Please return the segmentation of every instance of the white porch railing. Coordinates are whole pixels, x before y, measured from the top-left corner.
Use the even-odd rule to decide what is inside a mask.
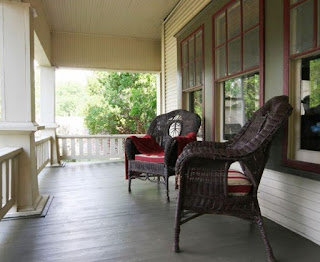
[[[60,159],[63,160],[70,160],[93,159],[115,159],[113,158],[124,159],[124,140],[131,134],[125,134],[123,135],[98,135],[76,136],[71,135],[65,136],[57,135],[59,145]],[[142,135],[135,135],[138,136],[144,136]]]
[[[51,137],[45,137],[47,138],[43,138],[35,142],[36,148],[35,147],[36,152],[37,166],[37,174],[39,174],[42,170],[51,160]]]
[[[16,202],[16,184],[18,173],[19,166],[18,165],[18,159],[19,155],[23,148],[2,148],[0,151],[0,198],[1,196],[0,203],[0,218],[1,220],[4,216]]]

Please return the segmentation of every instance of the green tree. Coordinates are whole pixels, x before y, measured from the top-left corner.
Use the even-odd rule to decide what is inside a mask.
[[[85,87],[79,83],[70,81],[62,84],[58,85],[56,90],[57,102],[57,116],[82,116],[83,114],[84,107],[85,103]]]
[[[310,79],[311,85],[310,83],[311,88],[310,93],[310,106],[311,108],[320,105],[320,59],[310,60]]]
[[[86,89],[89,96],[85,112],[85,122],[91,134],[119,134],[142,133],[146,133],[147,128],[150,123],[156,114],[156,80],[154,74],[126,73],[117,73],[97,72],[90,78]]]

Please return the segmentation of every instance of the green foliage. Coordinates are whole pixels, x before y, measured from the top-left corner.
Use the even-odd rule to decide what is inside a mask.
[[[310,60],[310,90],[310,108],[320,105],[320,59]]]
[[[86,96],[85,98],[85,90],[84,86],[76,82],[70,82],[72,81],[58,85],[56,90],[57,102],[57,116],[82,116],[84,108]]]
[[[156,80],[155,75],[151,74],[129,73],[118,73],[96,72],[89,80],[86,90],[89,97],[86,107],[85,114],[85,122],[91,134],[119,134],[142,133],[146,133],[148,126],[156,114]]]

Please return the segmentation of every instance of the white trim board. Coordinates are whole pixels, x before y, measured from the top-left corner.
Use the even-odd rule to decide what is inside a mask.
[[[258,197],[262,214],[262,215],[287,228],[320,245],[320,182],[313,180],[284,173],[267,169],[264,172],[258,191]]]

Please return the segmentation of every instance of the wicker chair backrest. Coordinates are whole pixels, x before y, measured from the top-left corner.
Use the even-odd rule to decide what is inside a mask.
[[[292,111],[292,107],[289,103],[287,96],[278,96],[271,99],[267,102],[258,110],[257,110],[249,120],[242,128],[229,142],[228,147],[246,154],[250,153],[260,148],[263,144],[267,146],[271,141],[272,138],[276,131],[280,128],[282,123],[288,118]]]
[[[156,140],[158,144],[164,147],[166,143],[170,137],[183,136],[191,132],[197,133],[199,128],[201,124],[201,119],[197,114],[181,109],[175,110],[168,113],[157,116],[151,123],[147,133],[152,136]]]

